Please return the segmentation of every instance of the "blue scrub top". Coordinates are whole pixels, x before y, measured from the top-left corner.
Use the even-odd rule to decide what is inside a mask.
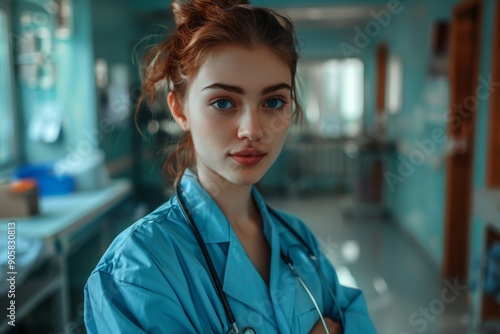
[[[229,327],[224,309],[215,289],[206,263],[194,235],[180,209],[178,199],[174,196],[166,203],[122,232],[112,243],[90,276],[85,287],[85,324],[89,333],[226,333]],[[309,333],[319,316],[310,298],[280,256],[280,250],[291,257],[297,269],[315,297],[323,314],[339,322],[339,313],[327,289],[317,272],[303,256],[305,248],[268,208],[254,186],[252,195],[260,211],[263,222],[263,232],[271,248],[271,266],[269,287],[264,281],[247,255],[228,221],[216,203],[198,182],[196,176],[188,170],[181,180],[182,197],[186,207],[190,212],[204,240],[240,329],[249,325],[259,333]],[[320,249],[318,242],[307,227],[298,218],[281,212],[275,211],[293,227],[309,244],[316,254],[320,268],[325,275],[344,314],[345,320],[344,334],[370,334],[376,332],[369,316],[364,298],[361,291],[339,285],[335,271]]]

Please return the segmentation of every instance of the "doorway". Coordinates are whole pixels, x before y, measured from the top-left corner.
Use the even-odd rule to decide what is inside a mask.
[[[472,181],[474,134],[477,104],[467,103],[474,97],[478,82],[482,14],[483,4],[482,0],[469,0],[458,5],[454,8],[451,27],[450,64],[450,109],[447,132],[454,149],[447,159],[446,176],[445,236],[444,255],[442,273],[443,277],[454,278],[465,281],[467,277],[468,267],[469,238],[472,191]]]

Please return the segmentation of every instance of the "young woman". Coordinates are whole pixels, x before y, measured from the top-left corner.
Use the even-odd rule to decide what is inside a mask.
[[[167,99],[173,117],[186,134],[166,167],[175,177],[176,194],[165,204],[121,233],[107,251],[91,275],[85,289],[85,322],[89,333],[326,333],[375,334],[361,291],[339,285],[335,271],[321,252],[317,241],[310,231],[298,218],[269,208],[254,186],[274,162],[282,149],[290,122],[301,111],[296,100],[295,76],[298,57],[293,26],[290,20],[271,10],[253,7],[244,0],[201,0],[185,2],[173,1],[172,8],[177,25],[174,33],[152,51],[146,59],[147,68],[143,82],[143,99],[153,100],[159,87],[169,87]]]

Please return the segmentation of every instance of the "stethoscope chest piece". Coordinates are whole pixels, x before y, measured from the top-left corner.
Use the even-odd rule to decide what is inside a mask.
[[[249,327],[246,327],[241,330],[235,329],[233,326],[228,333],[229,334],[256,334],[256,332],[253,328]]]

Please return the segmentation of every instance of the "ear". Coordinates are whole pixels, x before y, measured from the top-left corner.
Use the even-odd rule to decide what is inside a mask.
[[[177,96],[177,95],[172,92],[168,92],[167,99],[168,105],[174,119],[177,123],[184,131],[188,131],[189,129],[189,124],[188,119],[185,114],[184,109]]]

